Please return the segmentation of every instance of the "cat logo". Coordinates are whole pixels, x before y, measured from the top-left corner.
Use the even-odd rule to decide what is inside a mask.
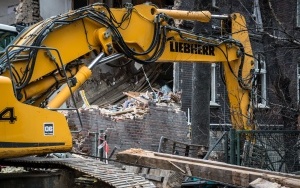
[[[53,136],[54,134],[54,124],[52,123],[44,123],[44,135],[47,136]]]

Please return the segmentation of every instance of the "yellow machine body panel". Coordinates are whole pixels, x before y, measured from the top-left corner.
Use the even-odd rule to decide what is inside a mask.
[[[1,91],[0,96],[1,101],[0,106],[0,154],[0,158],[6,158],[29,155],[56,152],[62,152],[69,151],[72,147],[72,139],[66,119],[62,114],[44,109],[24,104],[18,101],[14,96],[12,84],[9,78],[0,76]]]

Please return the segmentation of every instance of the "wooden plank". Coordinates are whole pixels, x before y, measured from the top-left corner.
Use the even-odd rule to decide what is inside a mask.
[[[126,92],[124,92],[122,93],[134,99],[143,103],[144,104],[148,104],[148,100],[144,99],[140,97],[138,97],[133,94]]]
[[[295,176],[294,174],[290,174],[277,172],[273,171],[268,171],[255,168],[251,168],[242,166],[233,165],[221,162],[215,161],[206,160],[194,158],[181,156],[175,155],[166,154],[162,153],[152,152],[154,156],[158,156],[170,158],[179,160],[183,160],[198,163],[212,165],[217,165],[221,167],[229,167],[242,170],[250,170],[254,172],[262,173],[268,172],[269,175],[273,175],[284,174],[285,177],[289,177],[294,178]],[[296,176],[296,177],[300,177],[300,176]]]
[[[112,116],[124,114],[132,112],[134,112],[134,109],[132,108],[130,109],[128,109],[121,111],[114,112],[107,114]]]
[[[173,162],[169,161],[167,161],[171,164],[181,172],[184,174],[185,174],[185,171],[175,164]]]
[[[188,164],[185,165],[186,171],[188,176],[192,176],[192,174],[190,168]]]
[[[246,167],[237,166],[219,162],[205,160],[173,155],[168,154],[164,154],[140,149],[130,149],[125,151],[119,152],[116,157],[117,157],[118,161],[135,165],[140,165],[155,168],[177,171],[182,172],[178,169],[185,169],[188,164],[192,175],[194,176],[206,179],[236,186],[248,187],[252,181],[261,178],[265,179],[269,181],[278,183],[283,186],[292,187],[299,187],[300,183],[300,176],[298,175],[289,174],[257,169]]]

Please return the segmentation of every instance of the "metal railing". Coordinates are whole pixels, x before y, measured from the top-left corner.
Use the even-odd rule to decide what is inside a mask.
[[[159,144],[158,151],[160,153],[164,153],[177,155],[189,157],[203,158],[206,154],[208,149],[207,147],[202,145],[198,145],[187,143],[181,142],[171,139],[161,136]]]
[[[230,148],[230,160],[232,164],[234,164],[256,168],[288,173],[298,173],[300,170],[300,131],[295,130],[291,131],[287,130],[254,130],[250,131],[242,130],[244,131],[239,130],[237,131],[231,130],[231,134],[230,140],[231,146],[234,146],[234,148]]]
[[[300,131],[296,130],[291,131],[289,130],[238,130],[232,129],[228,132],[223,132],[216,137],[215,141],[211,142],[209,150],[205,147],[176,141],[161,136],[158,152],[180,155],[183,156],[215,160],[214,157],[217,156],[216,160],[227,163],[228,162],[232,164],[267,170],[288,173],[300,174]],[[202,157],[192,154],[201,151],[207,151]]]

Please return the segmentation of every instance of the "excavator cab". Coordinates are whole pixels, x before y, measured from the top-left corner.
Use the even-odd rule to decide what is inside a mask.
[[[11,42],[16,38],[16,36],[20,33],[18,32],[16,27],[3,24],[0,24],[0,50],[3,54],[5,52],[3,52],[8,45],[12,43]]]

